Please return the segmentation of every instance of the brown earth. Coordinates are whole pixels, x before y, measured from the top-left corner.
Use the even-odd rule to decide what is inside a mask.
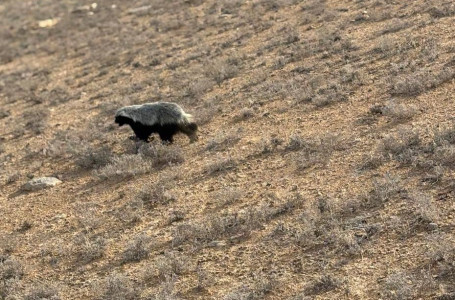
[[[455,108],[452,96],[455,85],[455,5],[450,1],[395,1],[253,0],[97,1],[5,1],[0,2],[0,187],[0,299],[453,299],[455,293],[454,189],[455,185]],[[154,101],[174,101],[195,116],[200,127],[199,142],[191,144],[180,134],[173,145],[162,145],[156,137],[150,144],[137,144],[128,138],[133,131],[113,124],[113,113],[121,106]],[[64,183],[49,189],[26,193],[21,188],[31,177],[56,176]]]

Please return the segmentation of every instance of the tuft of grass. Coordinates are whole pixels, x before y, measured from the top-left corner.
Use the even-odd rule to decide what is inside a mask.
[[[161,180],[154,184],[144,186],[136,195],[136,199],[142,202],[145,206],[149,208],[153,208],[158,205],[165,205],[172,201],[176,200],[175,196],[169,192],[169,184],[165,180]]]
[[[406,122],[412,119],[417,113],[417,109],[415,106],[409,105],[399,104],[394,102],[390,102],[382,109],[382,113],[390,119],[393,124],[398,124]]]
[[[236,61],[225,60],[225,61],[221,60],[217,60],[208,64],[206,71],[206,77],[213,79],[220,86],[224,81],[232,78],[236,76],[239,70]]]
[[[107,146],[103,146],[102,148],[96,149],[92,147],[87,147],[79,153],[75,154],[76,156],[75,163],[80,167],[86,169],[97,169],[105,166],[110,162],[113,155],[111,150]]]
[[[116,157],[113,157],[110,163],[96,171],[95,173],[100,179],[125,178],[131,177],[147,173],[151,171],[151,163],[143,158],[141,155],[127,154]]]
[[[0,255],[0,299],[9,299],[8,295],[13,295],[19,284],[24,274],[24,269],[21,263],[16,260],[9,257],[5,255]]]
[[[210,175],[224,171],[232,169],[235,167],[235,160],[230,157],[218,157],[215,161],[209,164],[207,164],[205,168],[207,173]]]
[[[86,264],[90,263],[95,260],[100,258],[104,255],[105,247],[105,240],[100,237],[93,239],[87,238],[85,235],[80,242],[76,245],[78,249],[76,250],[75,257],[76,262],[82,264]]]
[[[240,110],[235,117],[235,120],[238,121],[244,121],[253,117],[254,116],[254,112],[251,108],[247,108],[245,107]]]
[[[329,275],[324,275],[319,278],[318,278],[311,283],[305,288],[304,293],[307,295],[319,295],[333,290],[338,288],[340,285],[340,281],[337,279]]]
[[[403,20],[396,18],[394,18],[389,21],[388,21],[386,26],[378,33],[381,35],[383,35],[397,32],[405,29],[409,27],[410,27],[411,24]]]
[[[274,288],[277,284],[275,280],[271,277],[259,274],[254,277],[256,277],[252,283],[247,285],[243,284],[229,292],[221,299],[226,300],[255,300],[264,299],[267,295],[271,293]]]
[[[392,198],[405,192],[405,190],[401,184],[401,180],[398,176],[394,176],[387,174],[382,178],[373,180],[373,187],[370,191],[368,196],[366,198],[365,205],[371,207],[375,207],[383,204],[388,201]]]
[[[113,273],[105,279],[103,283],[95,286],[96,291],[100,294],[99,300],[134,300],[139,298],[139,293],[138,289],[134,286],[133,282],[124,275],[115,273]]]
[[[224,207],[233,203],[242,197],[243,193],[240,189],[231,187],[230,187],[222,189],[215,194],[215,198],[217,202],[217,206],[220,207]]]
[[[171,278],[177,275],[181,275],[189,270],[190,270],[190,262],[188,258],[171,251],[166,251],[163,256],[158,257],[155,263],[156,268],[158,272],[158,276],[161,280],[165,280],[167,278]]]
[[[413,299],[415,290],[412,284],[411,285],[412,278],[404,272],[396,272],[387,276],[383,284],[381,295],[386,299],[397,300]]]
[[[138,153],[147,161],[151,160],[152,167],[159,169],[169,166],[180,164],[184,162],[184,158],[181,149],[173,145],[156,144],[143,143],[139,146]]]
[[[61,299],[58,292],[56,288],[50,285],[43,284],[31,288],[26,294],[23,299],[26,300],[42,300],[46,299],[51,300],[59,300]]]
[[[380,147],[379,151],[385,155],[391,155],[395,157],[398,157],[403,154],[406,150],[411,149],[415,149],[421,145],[421,140],[418,132],[410,128],[404,127],[398,130],[397,134],[393,135],[389,135],[384,138]]]
[[[446,67],[437,72],[433,72],[427,69],[416,71],[415,73],[407,75],[399,75],[395,78],[394,78],[390,87],[390,92],[392,95],[403,96],[417,96],[430,89],[432,89],[454,78],[455,76],[455,70],[452,68]]]
[[[205,77],[203,77],[190,82],[184,91],[185,96],[196,99],[202,97],[208,90],[212,89],[215,83],[214,81],[209,79]]]
[[[236,144],[237,144],[240,139],[241,138],[237,135],[233,134],[217,134],[216,137],[209,140],[205,148],[209,151],[223,151],[229,148],[231,148]]]
[[[125,249],[122,254],[122,260],[124,263],[129,262],[138,262],[143,259],[147,258],[150,252],[150,246],[151,238],[144,234],[142,234],[137,236],[129,243]]]

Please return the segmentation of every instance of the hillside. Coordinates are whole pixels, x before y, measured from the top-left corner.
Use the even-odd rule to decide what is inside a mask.
[[[30,1],[3,0],[0,4],[0,268],[0,299],[440,299],[455,299],[455,108],[453,94],[455,86],[455,6],[452,1],[330,0],[206,0]],[[132,130],[114,124],[114,111],[121,106],[158,101],[176,102],[195,117],[200,128],[198,142],[192,143],[181,134],[172,145],[164,145],[156,138],[148,144],[131,141]],[[31,178],[54,176],[63,182],[55,187],[29,192],[22,188]]]

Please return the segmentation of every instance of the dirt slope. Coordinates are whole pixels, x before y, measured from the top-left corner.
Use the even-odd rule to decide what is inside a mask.
[[[452,299],[455,295],[454,187],[455,135],[453,90],[455,86],[455,5],[450,1],[392,1],[256,0],[96,1],[4,1],[0,6],[0,299]],[[113,114],[121,106],[153,101],[173,101],[195,116],[200,127],[199,142],[191,144],[180,134],[173,145],[162,145],[156,137],[149,145],[130,141],[131,129],[114,125]],[[27,193],[20,188],[32,177],[57,176],[63,183],[49,189]]]

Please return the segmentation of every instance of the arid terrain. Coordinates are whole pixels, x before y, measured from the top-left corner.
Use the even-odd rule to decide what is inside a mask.
[[[455,4],[448,0],[393,1],[389,0],[133,0],[101,1],[1,0],[0,13],[0,299],[119,299],[244,299],[455,299]],[[191,144],[185,135],[177,135],[174,144],[162,144],[157,136],[149,143],[133,142],[131,128],[114,124],[114,112],[121,106],[159,101],[176,102],[194,116],[199,126],[199,141]],[[42,190],[28,191],[23,188],[30,179],[56,176],[63,183]]]

